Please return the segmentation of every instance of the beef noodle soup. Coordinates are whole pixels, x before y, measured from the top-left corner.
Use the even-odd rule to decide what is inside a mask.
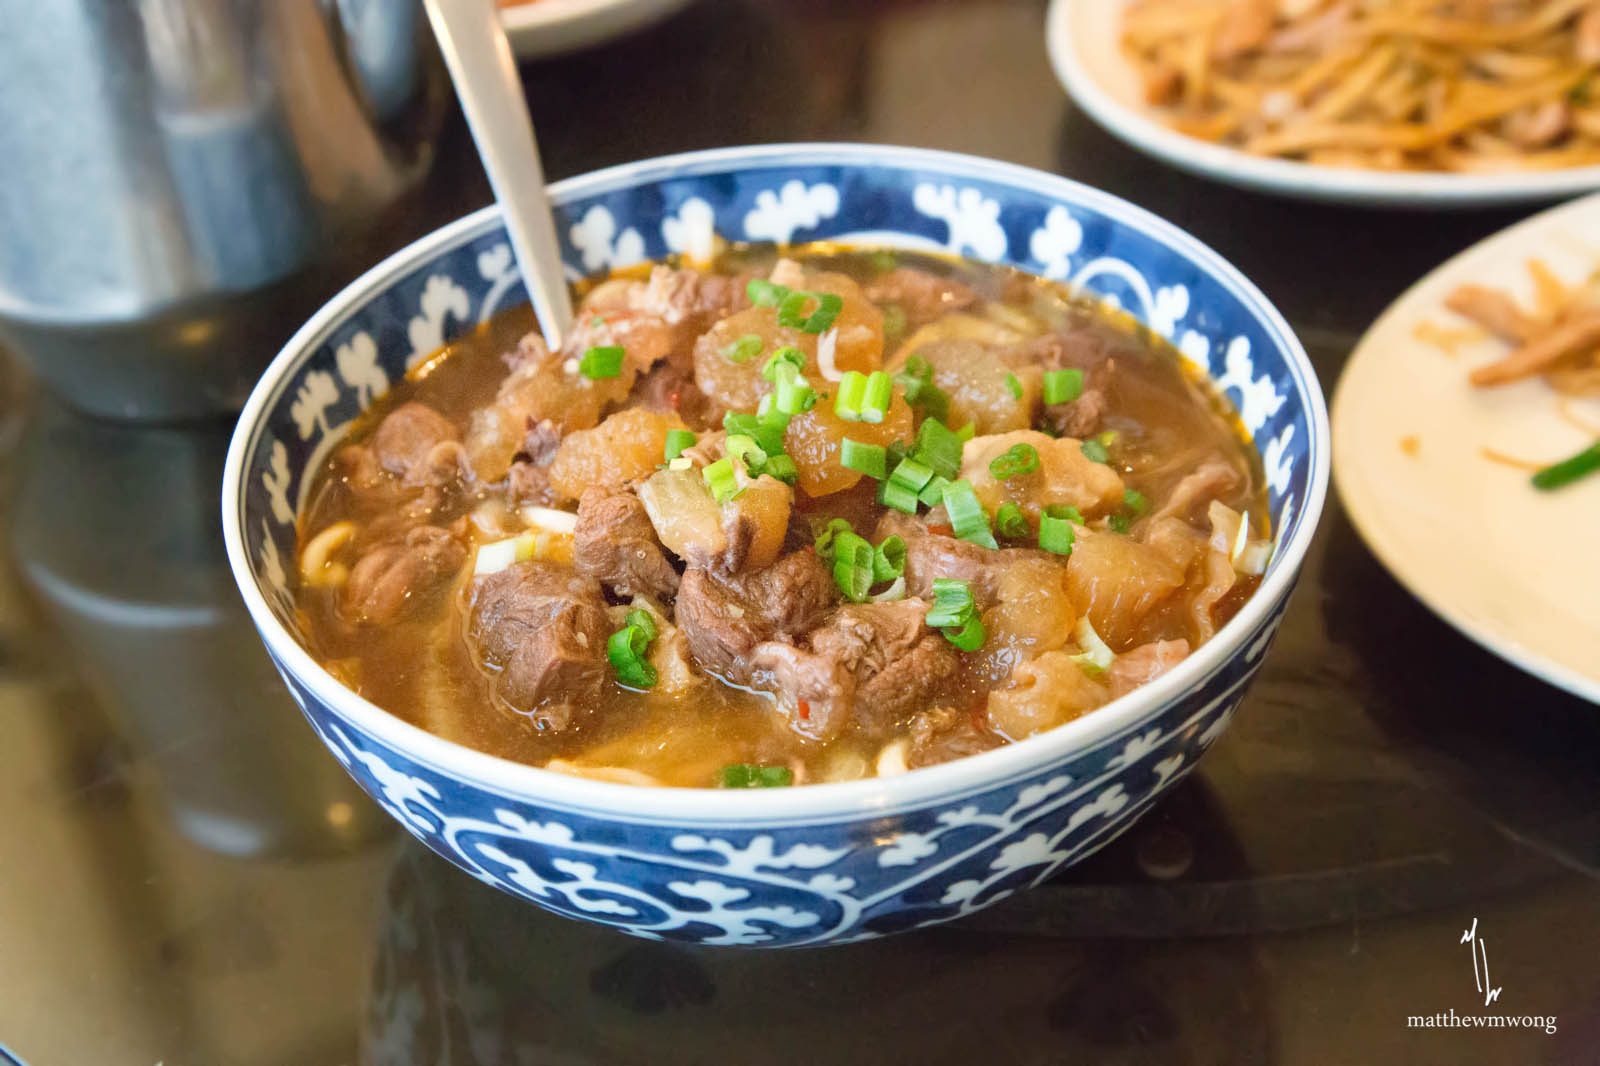
[[[419,365],[355,426],[318,476],[300,525],[297,602],[314,656],[356,692],[423,729],[483,751],[582,777],[698,788],[794,785],[894,774],[1016,742],[1082,716],[1156,678],[1213,636],[1254,592],[1271,550],[1259,463],[1233,413],[1172,349],[1124,316],[1046,280],[969,261],[821,245],[786,248],[733,248],[708,268],[650,264],[585,286],[575,329],[563,351],[548,352],[526,307],[506,312]]]

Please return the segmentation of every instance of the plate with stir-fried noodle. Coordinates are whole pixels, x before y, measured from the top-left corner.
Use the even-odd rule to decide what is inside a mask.
[[[1374,323],[1346,364],[1332,407],[1334,477],[1348,515],[1367,543],[1392,574],[1441,617],[1497,654],[1552,683],[1600,703],[1600,439],[1600,194],[1548,210],[1459,254],[1412,287]]]
[[[1047,20],[1048,47],[1058,76],[1079,107],[1124,142],[1176,166],[1230,183],[1302,198],[1374,204],[1461,206],[1557,199],[1600,188],[1600,3],[1595,0],[1053,0]]]

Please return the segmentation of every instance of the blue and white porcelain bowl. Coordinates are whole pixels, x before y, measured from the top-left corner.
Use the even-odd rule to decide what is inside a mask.
[[[421,840],[473,876],[553,911],[643,936],[712,944],[811,945],[859,940],[963,916],[1041,881],[1111,840],[1187,773],[1221,733],[1269,648],[1323,506],[1328,474],[1328,429],[1322,395],[1302,348],[1275,309],[1239,272],[1189,235],[1117,198],[1054,176],[974,158],[920,150],[856,145],[797,145],[715,150],[620,166],[552,186],[563,250],[573,278],[668,254],[709,249],[712,232],[733,240],[794,242],[827,239],[946,251],[1066,280],[1114,301],[1207,369],[1236,405],[1262,453],[1278,545],[1259,591],[1218,636],[1165,676],[1092,714],[1028,741],[894,778],[759,791],[652,789],[584,780],[480,754],[406,724],[342,686],[307,654],[287,584],[295,549],[295,520],[310,477],[356,416],[419,359],[492,314],[527,299],[496,209],[481,210],[400,251],[349,286],[296,334],[260,381],[241,417],[226,467],[222,514],[231,566],[267,648],[314,729],[359,784]]]

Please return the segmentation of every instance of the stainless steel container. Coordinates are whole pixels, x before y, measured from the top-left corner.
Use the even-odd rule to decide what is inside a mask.
[[[273,350],[348,271],[329,266],[428,166],[447,91],[417,0],[5,0],[0,2],[0,202],[0,332],[69,402],[95,413],[142,418],[189,417],[238,406]]]

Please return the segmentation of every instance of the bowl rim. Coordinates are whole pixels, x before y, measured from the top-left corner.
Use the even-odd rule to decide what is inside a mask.
[[[385,258],[332,297],[289,339],[258,381],[239,417],[229,448],[222,483],[222,525],[230,569],[261,637],[280,665],[344,721],[417,764],[503,796],[632,823],[754,827],[852,820],[943,803],[1041,772],[1155,717],[1234,656],[1291,591],[1320,519],[1329,483],[1329,427],[1324,397],[1308,356],[1292,329],[1258,288],[1216,252],[1178,227],[1116,196],[1065,178],[1013,164],[937,150],[843,143],[799,143],[712,149],[671,155],[606,168],[553,183],[549,193],[560,203],[675,178],[785,165],[836,166],[920,171],[950,179],[984,180],[1032,192],[1063,204],[1088,207],[1177,251],[1229,289],[1252,313],[1283,354],[1308,410],[1310,475],[1295,534],[1279,547],[1276,563],[1254,595],[1216,635],[1169,672],[1093,713],[1026,740],[897,776],[775,790],[645,787],[584,779],[501,758],[427,732],[366,700],[324,670],[273,614],[253,575],[242,532],[247,461],[265,430],[265,417],[295,370],[354,312],[406,274],[500,225],[499,207],[492,204],[433,231]]]

